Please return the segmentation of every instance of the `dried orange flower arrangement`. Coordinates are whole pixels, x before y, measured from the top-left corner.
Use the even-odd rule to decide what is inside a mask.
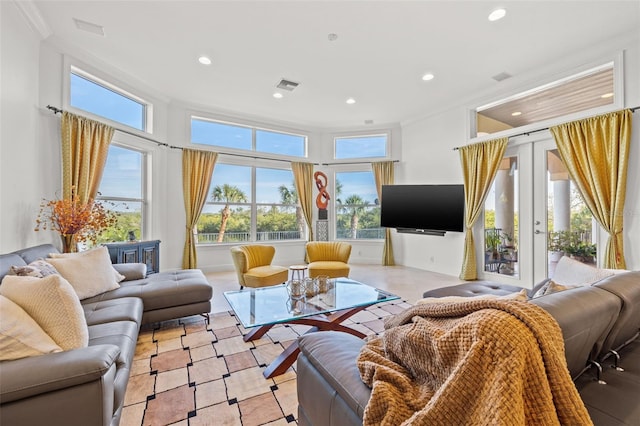
[[[35,231],[50,229],[58,232],[62,239],[64,252],[76,251],[76,243],[89,241],[95,244],[101,232],[117,223],[118,217],[117,213],[106,208],[103,203],[94,199],[90,199],[85,203],[79,202],[73,190],[71,199],[42,200],[36,222]]]

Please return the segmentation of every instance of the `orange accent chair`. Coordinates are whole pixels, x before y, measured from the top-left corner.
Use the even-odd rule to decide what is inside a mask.
[[[325,275],[332,278],[343,277],[348,277],[350,270],[348,262],[351,252],[351,244],[344,242],[326,242],[314,241],[306,243],[306,250],[308,262],[308,271],[309,277],[313,278],[321,275]]]
[[[231,253],[241,290],[244,286],[251,287],[264,287],[283,283],[288,280],[288,268],[280,266],[271,265],[275,252],[275,247],[266,245],[244,245],[231,247]]]

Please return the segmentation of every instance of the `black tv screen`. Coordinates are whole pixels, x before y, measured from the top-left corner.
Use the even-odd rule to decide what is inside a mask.
[[[381,226],[406,230],[429,231],[449,231],[462,232],[464,224],[464,185],[459,184],[455,185],[383,185],[381,200]]]

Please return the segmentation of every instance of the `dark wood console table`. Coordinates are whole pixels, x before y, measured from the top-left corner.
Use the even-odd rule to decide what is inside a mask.
[[[159,248],[160,240],[151,240],[149,241],[142,241],[126,242],[110,243],[104,244],[108,249],[112,263],[143,263],[147,265],[147,274],[159,273]]]

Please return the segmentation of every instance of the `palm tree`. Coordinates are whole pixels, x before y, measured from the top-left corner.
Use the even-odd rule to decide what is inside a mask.
[[[295,190],[295,186],[289,187],[285,185],[279,186],[279,190],[281,198],[281,203],[287,205],[296,205],[296,220],[301,237],[304,233],[305,225],[306,223],[301,206],[300,206],[297,193]]]
[[[357,237],[357,232],[359,217],[365,211],[365,207],[368,203],[362,199],[359,195],[354,194],[348,197],[345,201],[345,203],[342,207],[342,209],[346,210],[350,216],[351,238],[356,239]]]
[[[215,202],[224,202],[225,205],[221,212],[222,216],[217,242],[222,242],[226,228],[227,222],[231,214],[230,203],[247,202],[247,197],[245,193],[237,187],[229,184],[224,184],[221,186],[219,185],[213,188],[212,200]]]

